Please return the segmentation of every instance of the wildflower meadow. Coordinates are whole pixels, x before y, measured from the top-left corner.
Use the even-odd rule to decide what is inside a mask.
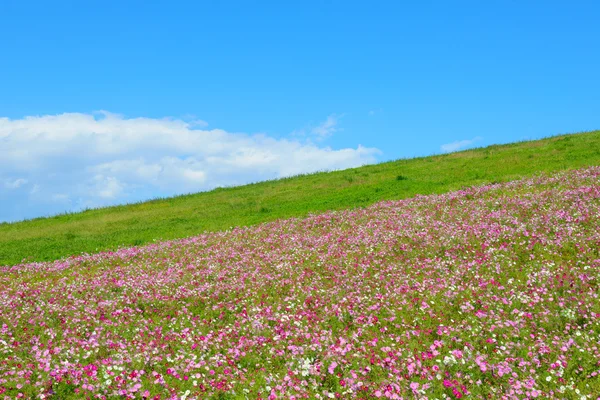
[[[0,398],[65,399],[330,399],[448,399],[471,398],[506,399],[544,398],[597,399],[600,391],[600,166],[470,188],[441,195],[419,196],[406,200],[380,202],[369,207],[325,213],[170,241],[48,262],[0,267]]]

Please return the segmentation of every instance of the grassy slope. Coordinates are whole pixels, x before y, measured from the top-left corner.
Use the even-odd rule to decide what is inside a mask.
[[[442,193],[469,185],[510,180],[542,171],[547,172],[600,164],[600,130],[576,135],[558,136],[542,140],[495,146],[443,155],[396,161],[341,171],[315,174],[225,189],[130,205],[92,210],[80,213],[32,220],[11,224],[0,224],[0,264],[15,264],[23,260],[50,260],[73,254],[146,243],[156,239],[170,239],[193,235],[201,232],[226,229],[232,226],[250,225],[279,218],[305,215],[311,212],[362,206],[382,200],[407,198],[416,194]]]

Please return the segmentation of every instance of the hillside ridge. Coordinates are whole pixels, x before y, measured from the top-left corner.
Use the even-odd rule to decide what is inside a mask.
[[[288,217],[302,217],[309,213],[365,206],[383,200],[403,199],[418,194],[442,193],[473,185],[513,180],[540,172],[551,172],[600,165],[600,130],[581,133],[555,136],[538,140],[497,145],[432,156],[392,161],[339,171],[316,173],[174,197],[17,222],[0,224],[0,265],[13,265],[24,261],[49,261],[76,254],[115,249],[119,247],[145,244],[157,240],[177,239],[209,231],[217,231],[236,226],[246,226]]]

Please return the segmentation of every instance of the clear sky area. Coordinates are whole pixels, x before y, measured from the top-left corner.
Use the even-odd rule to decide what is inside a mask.
[[[269,2],[198,1],[4,1],[0,1],[0,221],[9,221],[197,191],[308,172],[346,168],[364,164],[600,128],[600,1],[409,1],[378,2],[325,1]]]

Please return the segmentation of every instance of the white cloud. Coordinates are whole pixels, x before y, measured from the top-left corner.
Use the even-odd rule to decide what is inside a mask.
[[[101,175],[97,175],[93,178],[96,182],[95,190],[90,193],[94,194],[103,199],[115,199],[124,190],[124,185],[115,177],[111,176],[107,177]]]
[[[444,144],[440,147],[442,152],[452,152],[460,150],[471,146],[482,139],[481,137],[476,137],[472,139],[456,141],[451,143]]]
[[[340,116],[333,114],[328,116],[326,120],[320,124],[316,126],[311,129],[311,133],[322,139],[330,136],[334,133],[340,129],[337,127]]]
[[[28,179],[18,178],[17,179],[11,180],[5,180],[4,185],[7,189],[17,189],[24,185],[28,183]]]
[[[205,129],[206,123],[193,116],[182,119],[129,118],[103,111],[95,114],[71,113],[57,115],[31,116],[18,119],[0,118],[0,180],[8,190],[26,185],[31,187],[19,196],[26,196],[27,206],[16,207],[17,202],[23,202],[24,197],[4,196],[0,209],[0,220],[12,220],[64,211],[65,204],[73,209],[99,206],[198,191],[309,172],[348,168],[376,161],[377,149],[363,147],[336,149],[315,144],[307,140],[233,133],[218,129]],[[309,132],[321,139],[337,131],[338,116],[330,115],[324,122]],[[52,206],[61,203],[63,209]]]

